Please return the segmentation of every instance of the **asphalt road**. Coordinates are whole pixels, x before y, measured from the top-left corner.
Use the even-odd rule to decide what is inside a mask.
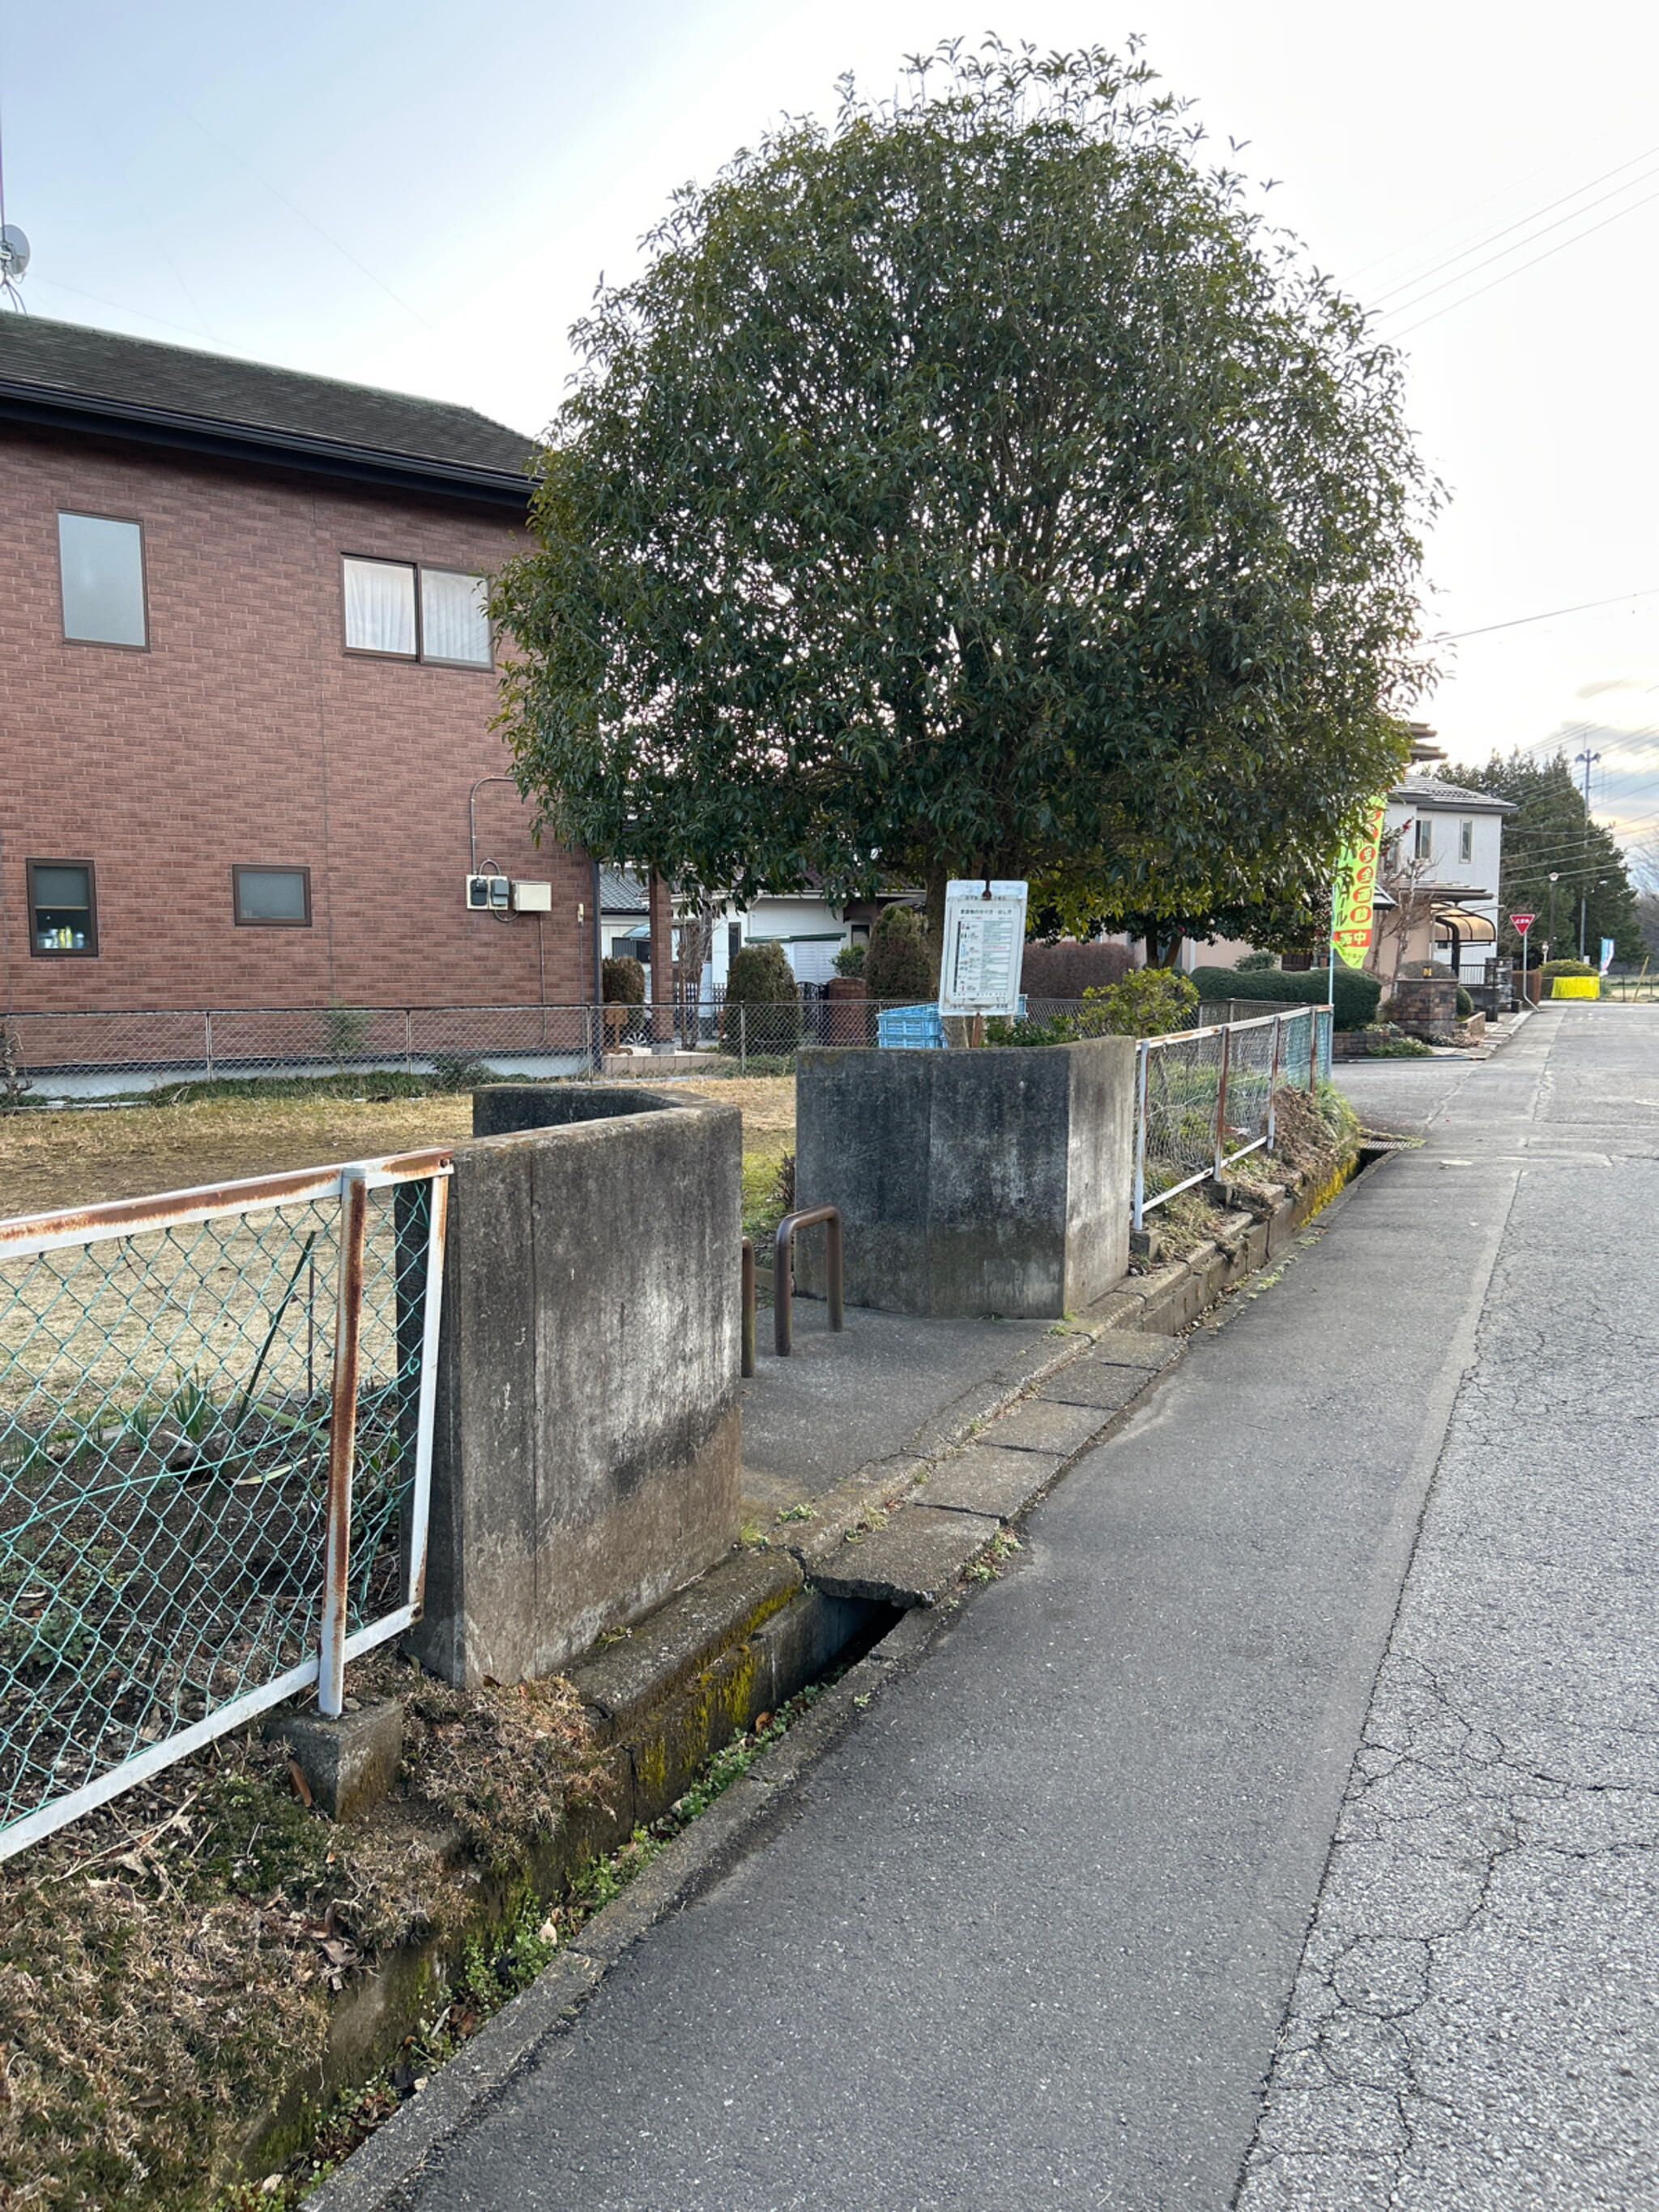
[[[439,2154],[409,2200],[423,2212],[558,2206],[564,2212],[912,2212],[1230,2206],[1248,2160],[1244,2209],[1656,2204],[1659,1765],[1649,1440],[1659,1407],[1651,1241],[1659,1134],[1659,1014],[1594,1007],[1541,1015],[1501,1054],[1424,1095],[1428,1142],[1355,1187],[1260,1293],[1194,1346],[1149,1408],[1036,1510],[1019,1560],[802,1780],[789,1822],[623,1958],[581,2015]]]

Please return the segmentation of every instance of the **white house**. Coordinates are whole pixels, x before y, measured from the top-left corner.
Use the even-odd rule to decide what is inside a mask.
[[[1391,974],[1402,959],[1432,957],[1455,966],[1465,983],[1482,982],[1486,962],[1494,957],[1499,922],[1499,887],[1504,818],[1516,811],[1513,804],[1447,782],[1416,763],[1389,794],[1384,821],[1384,840],[1396,840],[1395,866],[1408,870],[1417,899],[1427,906],[1422,919],[1403,946],[1383,928],[1381,912],[1368,965]]]

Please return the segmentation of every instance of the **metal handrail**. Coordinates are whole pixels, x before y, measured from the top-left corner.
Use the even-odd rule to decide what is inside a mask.
[[[839,1333],[844,1327],[842,1235],[839,1210],[831,1205],[800,1210],[785,1216],[780,1222],[775,1234],[774,1279],[775,1346],[778,1357],[790,1357],[793,1346],[793,1291],[792,1268],[793,1241],[797,1230],[823,1223],[826,1227],[826,1284],[830,1329]]]

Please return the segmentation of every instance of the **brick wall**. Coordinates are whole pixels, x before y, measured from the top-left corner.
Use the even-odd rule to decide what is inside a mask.
[[[465,910],[469,786],[509,769],[505,747],[488,726],[496,702],[493,674],[345,655],[339,556],[345,551],[467,568],[493,568],[514,544],[514,528],[499,514],[99,444],[7,432],[0,447],[0,998],[12,1010],[247,1006],[533,1004],[562,1004],[592,995],[588,866],[583,856],[530,839],[530,813],[510,785],[488,784],[477,793],[478,850],[513,877],[552,881],[552,913],[523,916],[504,923]],[[141,652],[62,640],[56,516],[64,507],[143,523],[150,646]],[[100,952],[95,959],[31,955],[24,863],[40,858],[94,863]],[[238,862],[310,866],[313,924],[309,929],[235,927],[230,870]]]

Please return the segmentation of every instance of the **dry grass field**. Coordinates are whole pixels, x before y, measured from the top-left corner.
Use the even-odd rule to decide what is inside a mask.
[[[435,1093],[380,1103],[331,1098],[230,1098],[88,1111],[25,1112],[0,1117],[0,1218],[461,1141],[471,1133],[471,1096]],[[710,1079],[702,1086],[712,1098],[741,1107],[744,1122],[745,1182],[771,1171],[793,1141],[794,1079],[784,1078]]]

